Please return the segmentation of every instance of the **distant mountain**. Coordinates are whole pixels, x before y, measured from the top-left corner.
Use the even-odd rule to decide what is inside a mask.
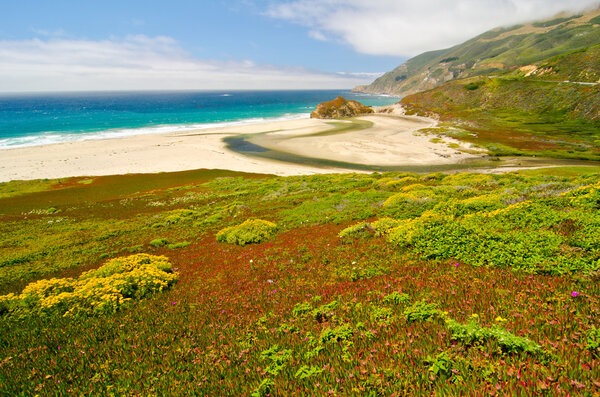
[[[557,56],[600,44],[600,9],[576,15],[559,15],[551,19],[527,24],[491,30],[464,43],[448,49],[424,53],[409,60],[392,71],[385,74],[369,85],[356,87],[355,91],[371,93],[380,93],[404,96],[434,88],[449,81],[477,76],[495,76],[511,73],[525,67],[525,70],[541,70],[548,65],[540,63]],[[599,77],[586,77],[578,74],[572,76],[568,77],[581,81],[589,81]],[[556,79],[563,78],[569,73],[557,72]],[[571,71],[575,73],[577,65],[573,63]]]

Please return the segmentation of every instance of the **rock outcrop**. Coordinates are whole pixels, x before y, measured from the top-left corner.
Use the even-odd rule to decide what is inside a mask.
[[[358,102],[353,100],[347,100],[340,96],[334,100],[322,103],[317,106],[316,110],[311,113],[311,118],[324,119],[333,119],[358,116],[358,115],[374,113],[373,109]]]

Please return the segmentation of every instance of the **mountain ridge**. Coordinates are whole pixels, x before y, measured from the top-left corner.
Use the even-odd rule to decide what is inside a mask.
[[[404,96],[431,89],[450,81],[477,76],[492,75],[502,75],[565,53],[589,47],[600,42],[600,7],[593,10],[575,14],[561,14],[545,20],[507,27],[496,28],[450,48],[426,52],[410,59],[368,85],[355,87],[353,91]]]

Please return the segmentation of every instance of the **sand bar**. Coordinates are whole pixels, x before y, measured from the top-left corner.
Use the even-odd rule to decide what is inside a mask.
[[[423,134],[414,134],[421,129],[435,127],[438,122],[427,118],[374,115],[359,118],[374,124],[371,128],[332,135],[310,135],[302,130],[284,130],[271,133],[258,135],[249,141],[263,147],[309,157],[322,158],[344,162],[389,167],[401,165],[409,166],[455,164],[463,160],[480,156],[461,152],[447,145],[452,143],[461,146],[459,141],[444,137],[445,144],[432,142],[432,136]]]
[[[262,146],[305,156],[338,160],[347,162],[377,165],[430,165],[455,163],[474,156],[449,148],[445,143],[431,143],[431,137],[415,134],[417,130],[435,124],[434,120],[411,117],[407,118],[384,115],[376,115],[360,118],[374,123],[371,128],[334,135],[312,137],[307,135],[322,133],[333,127],[325,120],[305,119],[271,122],[258,124],[168,133],[131,136],[115,139],[91,140],[0,150],[0,181],[89,176],[180,171],[204,168],[230,170],[255,173],[267,173],[284,176],[321,173],[348,172],[348,169],[302,165],[252,157],[230,151],[223,138],[244,134],[257,134],[251,139]]]

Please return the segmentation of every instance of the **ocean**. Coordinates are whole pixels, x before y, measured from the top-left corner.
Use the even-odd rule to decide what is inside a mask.
[[[115,138],[126,136],[257,123],[266,121],[307,118],[318,103],[334,99],[339,95],[356,100],[370,106],[382,106],[397,102],[401,98],[357,93],[337,90],[314,90],[310,91],[239,91],[217,92],[118,92],[0,95],[0,149],[39,145],[81,140]]]

